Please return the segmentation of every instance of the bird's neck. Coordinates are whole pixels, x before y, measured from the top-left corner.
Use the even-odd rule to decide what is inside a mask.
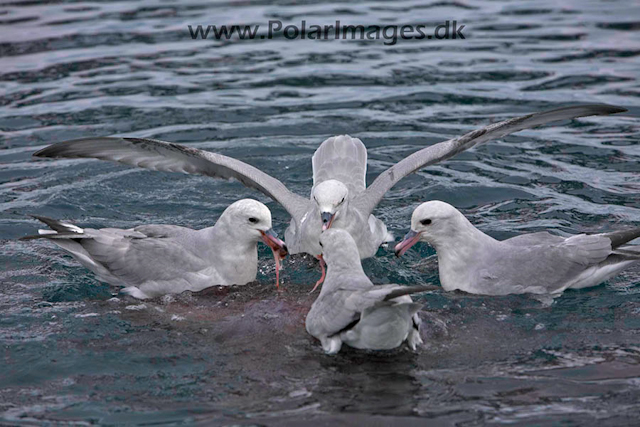
[[[206,257],[211,259],[212,265],[215,265],[221,274],[231,282],[245,282],[254,280],[257,273],[257,246],[258,242],[240,234],[235,228],[227,224],[222,223],[218,221],[215,226],[201,230],[202,236],[206,243]]]
[[[475,286],[477,278],[474,273],[479,268],[471,268],[475,265],[480,266],[488,251],[500,243],[476,228],[463,217],[464,221],[460,222],[446,239],[438,240],[431,243],[437,251],[440,282],[443,288],[448,291],[457,289],[468,290]]]
[[[359,256],[357,257],[350,256],[348,257],[340,258],[332,260],[327,266],[327,274],[339,275],[347,273],[360,272],[364,273],[360,260]]]
[[[227,251],[234,252],[245,252],[256,248],[258,243],[257,239],[249,236],[232,223],[227,223],[219,220],[214,226],[209,228],[209,236],[213,241],[220,245],[225,245]]]
[[[357,263],[352,262],[335,261],[327,265],[327,270],[325,279],[319,296],[336,290],[330,284],[343,283],[347,277],[355,277],[362,276],[367,277],[358,259]]]

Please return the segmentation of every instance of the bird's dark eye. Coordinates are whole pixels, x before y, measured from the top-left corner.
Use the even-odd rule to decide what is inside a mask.
[[[319,244],[322,248],[323,246],[323,245],[320,241]]]
[[[258,219],[254,217],[251,217],[247,220],[249,220],[249,222],[253,223],[257,223],[258,221]]]
[[[345,199],[344,196],[340,203],[341,205],[344,201]]]
[[[424,219],[419,222],[423,225],[430,225],[432,221],[431,219]]]

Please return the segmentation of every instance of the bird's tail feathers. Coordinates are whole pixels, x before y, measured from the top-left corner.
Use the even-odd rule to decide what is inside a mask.
[[[48,226],[53,230],[59,232],[66,232],[83,233],[84,231],[83,229],[75,225],[67,223],[47,217],[35,215],[30,215],[34,218],[44,223]],[[45,232],[40,234],[46,234]],[[42,230],[45,231],[50,231],[48,230]]]
[[[43,229],[38,230],[39,235],[32,235],[23,237],[19,240],[31,240],[40,238],[57,239],[69,239],[86,238],[87,236],[83,234],[85,230],[75,225],[62,222],[51,218],[35,215],[30,215],[34,218],[44,223],[51,228],[51,230]]]
[[[628,259],[636,259],[640,260],[640,245],[625,245],[619,247],[613,251],[613,254],[623,256]]]

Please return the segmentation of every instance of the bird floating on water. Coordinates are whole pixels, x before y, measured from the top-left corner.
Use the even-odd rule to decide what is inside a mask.
[[[591,235],[583,234],[563,237],[544,232],[530,233],[499,241],[485,234],[476,228],[453,206],[441,201],[428,201],[414,209],[411,220],[411,229],[402,241],[395,248],[396,255],[400,256],[421,240],[433,245],[437,253],[440,282],[445,291],[459,290],[475,294],[498,295],[528,293],[537,294],[558,294],[567,289],[579,289],[598,285],[640,260],[640,246],[625,245],[640,236],[640,228]]]
[[[336,229],[331,229],[322,233],[320,240],[323,250],[322,256],[327,265],[327,273],[319,295],[306,318],[306,330],[313,336],[320,340],[325,353],[332,354],[339,352],[343,343],[355,348],[375,350],[386,350],[395,348],[406,342],[414,351],[422,342],[419,330],[421,321],[417,313],[423,304],[414,303],[409,294],[437,289],[437,287],[429,286],[374,285],[364,273],[356,243],[347,231]]]
[[[92,271],[101,280],[113,285],[124,287],[123,292],[139,299],[144,299],[191,290],[195,292],[216,285],[243,285],[256,279],[257,271],[257,243],[261,240],[272,249],[276,263],[276,286],[278,286],[280,261],[287,253],[286,246],[271,229],[271,214],[267,206],[255,200],[243,198],[226,208],[214,226],[199,230],[173,225],[144,225],[129,229],[106,228],[100,229],[85,228],[40,216],[34,217],[49,226],[52,230],[39,230],[39,235],[23,237],[23,240],[45,238],[71,253],[82,265]]]

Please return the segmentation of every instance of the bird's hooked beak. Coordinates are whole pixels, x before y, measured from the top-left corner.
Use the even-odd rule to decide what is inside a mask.
[[[274,253],[278,253],[281,258],[283,258],[288,255],[288,250],[286,245],[283,241],[278,238],[276,233],[271,229],[266,230],[268,231],[260,231],[262,241],[271,248]]]
[[[400,257],[409,249],[419,241],[421,236],[421,233],[411,230],[404,236],[404,239],[395,246],[395,253],[396,257]]]
[[[321,213],[322,227],[322,231],[324,231],[330,228],[335,218],[336,214],[332,214],[328,212],[323,212]]]

